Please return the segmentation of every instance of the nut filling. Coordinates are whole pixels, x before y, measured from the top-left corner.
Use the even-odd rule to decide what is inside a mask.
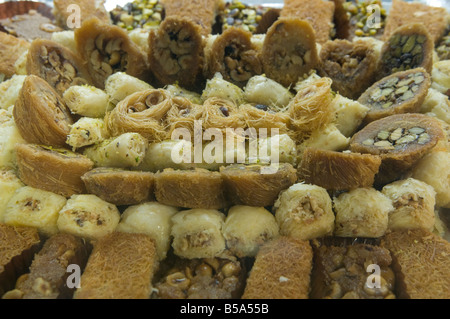
[[[243,267],[239,261],[218,258],[198,259],[182,259],[169,257],[160,268],[160,274],[156,275],[155,291],[151,298],[156,299],[195,299],[199,298],[204,299],[222,299],[239,298],[242,292],[244,279],[244,271]]]
[[[244,82],[251,78],[254,74],[260,74],[262,71],[261,65],[254,50],[247,50],[247,48],[239,43],[235,42],[225,47],[225,56],[224,60],[226,68],[226,72],[229,76],[235,83]]]
[[[59,92],[63,92],[73,85],[84,85],[89,83],[81,76],[76,65],[65,57],[64,54],[56,49],[42,46],[40,52],[40,58],[42,65],[41,72],[48,83]]]
[[[404,148],[407,144],[411,143],[416,142],[421,145],[425,144],[430,141],[430,135],[427,133],[425,128],[419,127],[414,127],[409,129],[401,128],[397,128],[391,131],[383,130],[378,132],[375,138],[371,138],[367,139],[362,142],[364,145],[368,146],[372,145],[376,147],[387,149]]]
[[[427,72],[431,72],[432,62],[432,57],[434,48],[434,44],[427,29],[421,24],[409,24],[397,29],[388,39],[383,46],[381,54],[382,68],[381,76],[385,76],[397,72],[413,69],[419,67],[423,67]]]
[[[106,78],[117,72],[126,72],[128,65],[128,53],[122,49],[123,39],[121,38],[115,38],[107,39],[105,34],[100,34],[95,39],[90,39],[88,42],[88,56],[90,63],[93,67],[93,71],[97,74],[99,78]]]
[[[398,72],[382,79],[370,87],[358,100],[360,103],[370,107],[370,109],[364,120],[367,123],[390,115],[402,113],[418,113],[423,102],[428,92],[431,82],[429,74],[422,68],[418,68],[411,70]]]

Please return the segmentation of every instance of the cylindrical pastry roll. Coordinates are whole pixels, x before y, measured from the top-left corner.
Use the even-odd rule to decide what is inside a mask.
[[[212,172],[205,169],[184,170],[174,170],[169,168],[155,174],[155,197],[157,201],[163,204],[171,206],[189,208],[220,209],[226,207],[227,204],[224,193],[224,188],[221,174],[217,172]]]
[[[367,43],[363,41],[359,41],[351,42],[347,40],[336,40],[330,41],[323,44],[319,54],[320,61],[318,69],[321,76],[328,77],[333,80],[332,85],[333,90],[346,97],[352,99],[357,99],[375,80],[378,63],[378,57],[374,49]]]
[[[192,168],[192,159],[193,147],[192,142],[183,140],[166,140],[158,143],[150,143],[141,164],[134,169],[138,170],[155,172],[161,171],[167,168],[178,169],[182,170]]]
[[[434,191],[433,187],[421,181],[411,178],[394,182],[383,187],[382,193],[391,199],[395,210],[389,214],[389,224],[388,228],[392,230],[411,229],[415,229],[420,228],[432,231],[435,224],[435,214],[434,212],[436,191]]]
[[[84,147],[93,145],[98,144],[109,138],[109,134],[107,130],[103,119],[99,119],[86,117],[82,117],[76,122],[72,125],[69,133],[67,137],[67,144],[71,146],[73,150],[79,149]]]
[[[240,105],[244,100],[244,91],[239,87],[229,81],[225,80],[221,73],[217,72],[212,78],[207,80],[206,85],[202,93],[201,98],[203,102],[212,97],[224,99],[228,99],[237,105]]]
[[[203,66],[203,42],[201,33],[203,29],[190,18],[174,16],[168,16],[161,24],[159,28],[151,32],[149,36],[149,49],[148,60],[153,73],[162,86],[177,83],[182,87],[188,89],[196,89],[203,80],[202,70]]]
[[[160,260],[165,259],[170,248],[172,238],[171,236],[172,222],[171,218],[180,210],[174,207],[161,204],[157,202],[148,202],[128,207],[121,215],[121,221],[115,231],[134,233],[145,233],[153,239],[156,245],[156,249]]]
[[[88,193],[93,194],[108,202],[118,206],[135,205],[149,200],[153,198],[154,177],[152,173],[148,172],[130,171],[114,168],[96,168],[84,174],[81,178],[85,185]]]
[[[333,122],[342,134],[347,137],[351,137],[359,128],[370,108],[358,102],[342,96],[337,93],[331,104],[331,107],[334,111],[334,118]]]
[[[308,299],[308,295],[310,290],[310,276],[312,268],[313,251],[308,241],[304,241],[284,236],[281,236],[268,242],[260,248],[247,281],[242,299]]]
[[[88,257],[90,248],[81,238],[68,234],[59,233],[52,236],[46,240],[41,250],[35,256],[28,273],[20,277],[17,281],[15,289],[8,292],[2,298],[21,299],[71,299],[75,290],[75,287],[68,287],[67,282],[69,276],[68,267],[72,265],[80,266],[80,270],[84,270]]]
[[[332,82],[331,78],[320,78],[313,81],[299,91],[289,104],[287,112],[288,112],[291,118],[291,125],[296,137],[299,142],[308,137],[312,132],[325,125],[331,122],[333,118],[333,110],[331,107],[333,96],[331,88]]]
[[[437,150],[439,151],[433,151],[423,157],[414,167],[411,173],[411,177],[424,182],[433,187],[436,193],[436,207],[445,207],[450,208],[450,152]]]
[[[280,234],[285,236],[294,237],[303,240],[307,240],[333,235],[335,217],[332,208],[332,201],[326,189],[315,185],[307,184],[296,184],[281,193],[274,205],[275,216],[280,229]]]
[[[23,226],[34,227],[38,229],[39,233],[45,236],[50,236],[57,233],[58,231],[57,223],[59,211],[63,208],[67,201],[65,197],[46,191],[34,188],[26,185],[25,187],[19,188],[11,198],[6,207],[4,218],[4,223],[13,226]]]
[[[263,71],[267,77],[272,79],[287,87],[296,83],[300,77],[312,70],[318,63],[318,55],[316,45],[315,33],[309,22],[294,18],[279,18],[269,29],[265,37],[261,53],[261,60],[263,67]]]
[[[380,79],[393,73],[421,67],[430,73],[432,69],[434,46],[434,42],[426,27],[420,23],[410,23],[397,28],[386,40],[382,48],[378,78]]]
[[[81,277],[80,286],[76,291],[74,295],[74,299],[148,299],[152,291],[152,282],[154,274],[158,266],[158,259],[155,244],[149,235],[141,234],[134,234],[119,232],[114,232],[101,238],[96,242],[88,260],[86,267]]]
[[[87,85],[81,86],[72,86],[65,91],[62,95],[65,102],[72,113],[77,114],[81,116],[95,118],[103,118],[107,112],[111,107],[109,104],[109,96],[104,91],[93,86]]]
[[[294,96],[289,90],[277,82],[265,76],[260,75],[256,75],[249,79],[244,89],[244,97],[247,102],[256,104],[257,105],[264,105],[270,108],[274,109],[278,111],[284,110],[288,105],[291,100]]]
[[[216,210],[202,209],[193,209],[179,212],[172,217],[173,226],[171,232],[173,239],[172,245],[175,255],[185,258],[191,259],[198,258],[209,258],[218,257],[226,248],[226,243],[222,233],[225,218],[224,214]]]
[[[60,232],[72,234],[89,240],[98,239],[113,232],[117,226],[120,220],[120,213],[116,206],[103,200],[96,196],[88,194],[89,195],[75,195],[71,197],[60,211],[57,217],[57,227]]]
[[[105,122],[109,131],[113,137],[124,133],[131,132],[139,133],[150,142],[158,142],[163,140],[166,136],[164,121],[167,114],[174,104],[172,98],[167,91],[160,89],[151,89],[144,91],[135,93],[129,96],[117,104],[115,108],[105,116]]]
[[[205,51],[206,67],[206,78],[212,78],[218,72],[222,75],[224,79],[240,87],[244,87],[248,80],[255,75],[263,74],[262,67],[258,52],[251,41],[251,33],[240,28],[231,28],[226,30],[214,39],[212,45]]]
[[[338,129],[335,124],[331,123],[321,128],[316,131],[312,132],[309,138],[300,144],[298,148],[300,152],[305,149],[309,147],[314,148],[335,151],[340,151],[344,150],[348,147],[350,139],[344,136]]]
[[[30,75],[25,79],[17,101],[13,110],[14,118],[16,124],[23,138],[30,143],[41,144],[51,146],[65,146],[66,138],[70,130],[70,126],[73,122],[70,112],[63,100],[53,88],[43,79],[34,75]]]
[[[0,198],[0,223],[2,223],[4,218],[4,214],[6,210],[6,207],[9,201],[18,189],[24,186],[23,182],[16,176],[15,172],[11,169],[6,168],[2,168],[0,171],[0,194],[3,194]]]
[[[71,86],[78,85],[91,84],[91,78],[84,62],[74,53],[69,49],[53,41],[44,39],[37,39],[32,42],[28,52],[26,67],[27,74],[32,74],[40,77],[47,81],[60,95]]]
[[[216,21],[216,17],[219,11],[223,7],[222,0],[164,0],[164,6],[165,16],[168,17],[174,16],[185,17],[192,19],[193,21],[201,27],[201,34],[204,36],[211,34],[213,26]]]
[[[128,168],[137,167],[142,162],[148,147],[148,141],[143,136],[138,133],[125,133],[117,137],[108,139],[99,144],[85,148],[83,153],[94,162],[96,167],[105,167]]]
[[[288,134],[278,134],[265,138],[261,137],[257,139],[250,139],[248,143],[248,153],[247,162],[251,164],[254,163],[265,164],[288,163],[295,167],[297,163],[297,147],[295,141],[290,138]],[[255,157],[252,153],[257,149],[258,153]]]
[[[394,209],[391,199],[380,192],[372,188],[358,188],[344,193],[333,199],[333,204],[336,214],[334,235],[340,237],[357,237],[378,238],[383,236],[388,229],[389,215]]]
[[[223,235],[226,240],[226,243],[228,250],[238,257],[255,257],[260,247],[268,241],[279,236],[279,227],[273,215],[269,211],[262,207],[240,206],[234,206],[228,211],[223,230]]]
[[[80,177],[93,168],[94,164],[90,159],[85,156],[63,149],[50,148],[45,146],[30,144],[19,144],[16,148],[17,163],[20,178],[26,185],[45,190],[67,197],[85,192],[85,186]]]
[[[117,72],[123,72],[143,80],[149,79],[149,70],[146,57],[139,47],[135,43],[131,41],[126,31],[117,26],[106,24],[94,17],[84,20],[80,28],[75,30],[75,38],[77,45],[77,49],[82,59],[87,62],[87,67],[90,75],[95,86],[101,89],[105,89],[105,81],[111,75]]]
[[[115,106],[118,103],[127,97],[134,93],[148,90],[153,88],[150,84],[135,77],[127,74],[123,72],[117,72],[107,77],[105,84],[105,91],[108,95],[110,100],[109,102]]]
[[[220,172],[224,182],[225,191],[229,199],[233,204],[260,207],[272,206],[278,197],[280,192],[286,189],[295,183],[297,179],[296,171],[290,163],[280,163],[275,171],[271,171],[270,166],[256,165],[250,165],[236,164],[221,168]],[[263,171],[268,168],[270,171]]]

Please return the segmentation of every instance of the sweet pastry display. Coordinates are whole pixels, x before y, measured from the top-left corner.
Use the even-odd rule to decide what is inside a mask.
[[[0,4],[0,299],[363,299],[428,298],[449,299],[450,257],[450,67],[448,38],[450,14],[447,8],[396,0],[389,6],[381,0],[286,0],[278,5],[245,3],[240,0],[134,0],[111,9],[110,2],[87,0],[76,2],[57,0],[48,5],[24,2]]]

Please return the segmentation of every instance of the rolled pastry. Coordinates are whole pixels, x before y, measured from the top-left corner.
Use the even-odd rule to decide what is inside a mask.
[[[206,78],[212,78],[218,72],[222,75],[224,79],[240,87],[244,87],[248,80],[255,75],[262,74],[262,67],[257,50],[251,40],[251,33],[240,28],[231,28],[226,30],[214,39],[214,41],[208,50],[205,50],[206,68]]]
[[[65,146],[66,138],[70,130],[70,126],[73,122],[70,112],[64,101],[54,89],[43,79],[34,75],[28,75],[24,82],[17,101],[13,110],[14,118],[15,122],[20,133],[25,140],[30,143],[41,144],[49,146]]]
[[[295,97],[290,101],[287,111],[291,118],[290,122],[297,141],[301,142],[303,139],[308,138],[312,132],[329,123],[333,120],[333,111],[331,104],[333,98],[332,89],[331,91],[332,79],[324,77],[314,80],[306,86],[298,91]]]
[[[76,122],[72,125],[69,133],[67,137],[67,144],[71,146],[74,151],[83,147],[98,144],[109,138],[109,134],[107,130],[103,119],[99,119],[86,117],[82,117]]]
[[[333,199],[333,204],[336,214],[334,235],[340,237],[360,237],[375,238],[382,237],[388,229],[389,215],[394,209],[391,199],[373,188],[358,188],[342,194]]]
[[[98,239],[113,232],[117,226],[120,220],[120,214],[118,208],[114,205],[105,201],[94,195],[88,194],[81,195],[73,195],[60,210],[57,217],[57,227],[60,232],[72,234],[86,239],[90,241],[93,240]]]
[[[92,160],[96,167],[107,167],[128,168],[137,167],[142,162],[148,147],[148,141],[138,133],[125,133],[117,137],[108,139],[99,144],[85,148],[83,154]]]
[[[168,92],[162,89],[151,89],[140,92],[137,92],[129,96],[117,104],[115,108],[105,116],[105,122],[109,131],[113,137],[121,134],[131,132],[138,133],[151,142],[158,142],[163,140],[166,136],[164,121],[167,114],[174,104],[172,97]]]
[[[335,217],[332,208],[332,200],[325,189],[316,185],[304,184],[296,184],[281,193],[274,205],[274,211],[277,222],[280,227],[280,234],[285,236],[294,237],[303,240],[307,240],[332,235],[334,228],[334,223]]]
[[[105,83],[105,92],[108,94],[111,104],[116,105],[121,101],[130,95],[137,92],[148,90],[153,88],[150,84],[135,77],[127,74],[123,72],[116,72],[108,77]]]
[[[193,209],[179,212],[172,217],[173,224],[171,234],[173,238],[172,246],[176,255],[181,257],[190,259],[199,258],[210,258],[217,257],[226,249],[226,243],[222,233],[225,218],[224,214],[216,210],[206,209]]]
[[[315,67],[319,61],[314,30],[309,22],[295,18],[279,18],[269,29],[265,37],[261,53],[261,59],[263,66],[263,71],[266,76],[287,87],[296,83],[300,77],[307,73]]]
[[[391,199],[395,210],[389,214],[389,224],[388,228],[392,230],[413,229],[421,228],[432,231],[435,224],[435,214],[434,212],[436,191],[434,191],[433,187],[421,181],[409,177],[408,179],[396,181],[383,187],[382,193]]]
[[[86,117],[97,118],[104,118],[105,114],[110,110],[109,100],[110,98],[106,92],[93,86],[88,85],[78,86],[80,85],[75,85],[68,88],[62,95],[65,102],[72,113],[82,116]]]
[[[98,18],[92,17],[83,22],[80,28],[75,30],[75,38],[77,45],[77,49],[82,59],[87,62],[87,67],[90,75],[95,86],[101,89],[105,89],[105,81],[111,75],[117,72],[123,72],[143,80],[148,80],[150,75],[148,68],[146,56],[135,43],[131,41],[126,31],[119,27],[103,23]]]
[[[319,56],[320,60],[318,68],[321,76],[328,77],[333,80],[332,86],[333,90],[337,92],[343,96],[354,100],[358,98],[375,80],[378,63],[378,57],[374,49],[367,43],[363,41],[333,40],[335,41],[328,41],[322,45]]]
[[[42,39],[36,39],[31,44],[28,53],[26,66],[27,74],[31,74],[39,76],[45,80],[61,95],[71,86],[76,85],[80,85],[91,84],[91,78],[84,62],[80,57],[64,46],[50,40]]]
[[[121,232],[136,233],[141,233],[146,234],[154,240],[159,259],[161,260],[165,259],[170,248],[172,239],[171,235],[172,223],[172,217],[179,211],[178,208],[161,204],[157,202],[147,202],[137,205],[131,206],[125,209],[121,216],[121,220],[116,230]]]
[[[255,257],[260,247],[270,240],[279,236],[279,227],[273,215],[269,211],[262,207],[240,206],[233,206],[228,211],[223,230],[223,234],[226,241],[227,248],[235,255],[240,258],[245,257]]]
[[[67,201],[65,197],[46,191],[34,188],[26,185],[25,187],[19,188],[11,198],[6,207],[4,218],[5,224],[13,226],[22,226],[33,227],[37,229],[41,235],[50,236],[57,233],[58,231],[57,223],[59,211],[63,208]]]
[[[207,80],[206,85],[202,93],[201,98],[203,102],[212,97],[227,99],[238,105],[242,104],[244,100],[244,92],[241,88],[230,82],[224,79],[223,75],[221,73],[217,72],[212,78]]]
[[[178,83],[183,88],[195,90],[203,80],[202,70],[203,66],[203,42],[201,32],[202,28],[191,19],[186,17],[168,16],[161,24],[159,28],[151,32],[149,36],[149,47],[148,60],[152,71],[161,86]]]

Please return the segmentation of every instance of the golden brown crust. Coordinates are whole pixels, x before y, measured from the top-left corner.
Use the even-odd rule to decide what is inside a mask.
[[[166,17],[157,30],[150,32],[149,39],[149,48],[148,59],[150,67],[157,80],[161,83],[161,86],[177,83],[182,87],[191,90],[197,88],[203,80],[202,70],[204,61],[203,52],[203,42],[201,32],[202,28],[190,18],[177,16]]]
[[[270,241],[262,246],[257,255],[249,276],[247,280],[246,285],[242,299],[308,299],[310,288],[310,278],[313,254],[312,249],[308,241],[303,241],[288,237],[282,236]]]
[[[155,174],[155,197],[157,201],[163,204],[176,207],[210,209],[220,209],[226,207],[227,203],[225,199],[223,181],[219,172],[212,172],[205,169],[185,170],[180,170],[166,169]]]
[[[262,73],[262,65],[256,47],[252,44],[251,39],[252,34],[248,31],[243,30],[242,28],[233,27],[226,30],[215,39],[210,51],[206,56],[206,77],[211,78],[219,71],[225,80],[237,85],[243,87],[251,77]]]
[[[16,151],[17,162],[20,179],[27,185],[36,188],[52,192],[67,197],[77,194],[81,194],[85,192],[85,186],[80,177],[93,168],[94,164],[91,160],[84,156],[64,149],[55,149],[43,146],[28,144],[17,144]]]
[[[450,263],[450,243],[437,235],[425,230],[409,230],[405,231],[395,231],[388,234],[382,239],[381,246],[391,251],[393,259],[394,269],[396,273],[397,287],[399,298],[418,299],[449,299],[450,297]]]
[[[150,79],[150,74],[146,57],[144,53],[129,37],[126,31],[117,26],[104,23],[95,17],[91,17],[83,22],[80,28],[75,30],[75,39],[78,51],[82,59],[87,62],[87,67],[94,85],[99,88],[104,89],[106,79],[115,72],[125,72],[127,74],[146,81]]]
[[[350,151],[355,152],[380,156],[382,162],[375,182],[378,184],[386,184],[391,182],[411,168],[441,140],[444,138],[444,133],[438,121],[426,115],[413,113],[392,115],[370,123],[354,135],[350,141]],[[390,141],[386,147],[380,139],[379,132],[386,132],[389,138],[385,141]],[[402,133],[399,139],[392,140],[394,131],[402,129]],[[414,134],[415,129],[420,131]],[[411,137],[411,141],[407,139]]]
[[[299,179],[308,183],[317,185],[329,190],[339,191],[340,190],[349,190],[362,187],[369,187],[373,185],[375,177],[381,164],[381,158],[375,155],[352,153],[347,153],[324,150],[309,147],[305,149],[298,171]]]
[[[95,242],[93,250],[89,257],[85,270],[81,277],[80,287],[74,294],[74,299],[149,299],[152,289],[152,282],[153,276],[158,264],[158,259],[155,244],[149,235],[142,234],[138,234],[115,232],[99,239]]]
[[[319,0],[285,0],[283,7],[280,13],[280,17],[293,17],[310,22],[315,32],[317,42],[321,44],[324,43],[330,39],[331,32],[333,28],[333,19],[335,7],[335,2]]]
[[[309,22],[298,18],[287,17],[278,19],[269,29],[266,34],[261,52],[261,61],[263,65],[263,71],[268,77],[278,82],[287,87],[296,83],[300,77],[306,74],[316,66],[318,62],[318,57],[316,45],[316,37],[313,28]]]
[[[10,226],[0,223],[0,297],[7,291],[13,288],[17,277],[24,273],[28,268],[32,261],[33,255],[39,249],[40,239],[37,229],[29,227],[16,227]]]
[[[433,63],[434,41],[428,29],[422,23],[408,23],[395,29],[386,40],[383,45],[381,51],[378,78],[382,78],[396,72],[422,67],[431,74]]]
[[[78,265],[82,271],[88,258],[89,250],[86,242],[82,239],[69,234],[59,233],[46,240],[41,250],[36,254],[30,267],[29,272],[18,279],[16,284],[16,288],[7,294],[18,294],[21,299],[63,299],[71,298],[75,289],[67,287],[67,279],[70,274],[67,270],[70,265]]]
[[[221,168],[220,173],[224,181],[225,191],[230,202],[236,205],[243,205],[259,207],[272,206],[278,197],[281,191],[285,190],[295,183],[297,179],[296,172],[292,165],[288,163],[280,163],[275,172],[264,172],[265,169],[271,169],[260,165],[252,165],[236,164]]]
[[[173,107],[175,103],[169,93],[162,89],[151,89],[135,93],[130,95],[120,102],[117,105],[112,111],[106,114],[105,119],[105,123],[112,136],[118,136],[124,133],[132,132],[140,134],[151,142],[158,142],[164,139],[166,134],[164,121],[169,110]]]
[[[27,142],[32,143],[58,147],[66,145],[66,138],[70,131],[70,126],[73,122],[70,111],[56,91],[43,79],[34,75],[29,75],[26,78],[20,91],[18,99],[13,110],[14,119],[21,135]]]
[[[4,32],[0,32],[0,73],[5,74],[6,78],[10,78],[16,73],[15,68],[15,64],[18,59],[25,53],[30,46],[29,42],[24,40],[8,34]]]
[[[378,65],[378,58],[376,52],[368,43],[361,41],[351,42],[347,40],[335,40],[324,43],[320,52],[320,62],[318,67],[319,73],[323,76],[330,77],[333,81],[332,86],[333,90],[345,97],[352,99],[357,99],[374,81]]]
[[[201,34],[205,36],[211,34],[213,25],[216,20],[216,16],[221,6],[221,1],[217,0],[164,0],[164,8],[166,17],[177,16],[184,17],[192,19],[195,23],[201,27]]]
[[[108,202],[118,206],[129,205],[136,205],[144,202],[149,201],[153,198],[154,178],[154,174],[149,172],[129,171],[120,169],[106,168],[96,168],[83,175],[82,178],[88,192],[95,195]]]
[[[448,24],[448,16],[449,14],[445,8],[441,7],[434,7],[424,4],[426,3],[413,2],[415,3],[399,0],[393,0],[386,22],[383,36],[385,41],[393,34],[398,27],[412,23],[422,23],[430,33],[431,37],[434,41],[438,41],[442,35],[443,35]]]
[[[67,88],[73,85],[82,85],[91,84],[89,73],[84,62],[70,50],[59,44],[50,40],[41,39],[37,39],[32,42],[28,51],[26,67],[27,74],[32,74],[40,77],[47,81],[61,96]]]

